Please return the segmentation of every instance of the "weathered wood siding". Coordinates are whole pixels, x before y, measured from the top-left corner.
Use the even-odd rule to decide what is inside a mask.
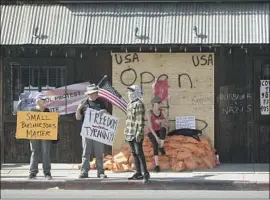
[[[217,51],[216,56],[215,85],[215,95],[216,99],[215,114],[215,144],[222,162],[239,163],[265,163],[269,162],[269,155],[270,116],[260,116],[260,76],[262,63],[266,63],[270,64],[269,56],[269,48],[262,49],[258,48],[248,48],[247,50],[239,48],[222,48]]]
[[[2,120],[4,124],[4,162],[9,163],[22,163],[29,162],[30,158],[30,152],[29,141],[25,140],[15,140],[16,120],[16,116],[12,116],[10,108],[8,105],[10,101],[12,88],[10,88],[11,83],[10,76],[10,62],[16,62],[22,65],[38,65],[67,66],[67,85],[80,82],[89,81],[98,83],[105,74],[111,77],[111,58],[109,52],[100,51],[96,53],[88,48],[76,48],[70,50],[76,53],[74,54],[76,55],[64,57],[66,56],[56,55],[50,56],[50,50],[44,53],[44,55],[39,57],[35,56],[30,52],[26,53],[27,49],[25,49],[24,54],[16,57],[6,57],[5,62],[5,90],[3,99],[5,103],[5,108],[3,113],[5,118]],[[52,162],[61,163],[81,163],[81,138],[80,134],[81,122],[75,120],[74,114],[62,116],[60,118],[59,132],[60,134],[60,144],[56,145],[52,145],[52,149],[51,153],[52,157]],[[106,153],[111,153],[111,148],[106,146]]]

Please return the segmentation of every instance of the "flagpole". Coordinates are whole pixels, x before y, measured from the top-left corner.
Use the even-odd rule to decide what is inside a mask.
[[[97,86],[99,87],[99,85],[109,76],[105,75],[104,76],[98,84]]]

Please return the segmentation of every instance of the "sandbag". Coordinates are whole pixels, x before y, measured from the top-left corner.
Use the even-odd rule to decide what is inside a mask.
[[[122,168],[123,170],[121,171],[126,172],[132,171],[130,169],[130,165],[128,164],[122,164]]]
[[[198,165],[205,163],[204,162],[201,157],[197,156],[198,155],[194,155],[192,156]]]
[[[181,148],[185,148],[191,151],[192,152],[196,152],[196,149],[199,147],[195,144],[191,143],[183,143],[182,145],[181,143]]]
[[[112,160],[109,160],[107,161],[103,164],[104,170],[112,170],[113,169],[113,165]]]
[[[184,162],[187,170],[188,169],[193,170],[197,168],[197,164],[193,157],[189,157],[184,160]]]
[[[124,170],[123,166],[122,165],[122,164],[113,163],[113,172],[123,172]]]
[[[128,163],[130,164],[134,163],[134,158],[132,154],[129,158]]]
[[[159,161],[162,162],[169,162],[169,158],[166,156],[159,156]]]
[[[198,145],[195,151],[193,152],[198,156],[202,156],[206,154],[206,151],[204,147]]]
[[[181,143],[178,143],[176,140],[175,142],[171,142],[170,145],[171,148],[175,148],[176,149],[181,147]]]
[[[120,164],[126,164],[128,161],[129,157],[126,157],[122,152],[121,156],[114,157],[114,162]]]
[[[170,162],[169,161],[167,162],[159,162],[160,169],[163,170],[167,170],[171,169]]]
[[[175,135],[168,137],[168,142],[173,141],[182,142],[186,139],[185,136],[181,135]]]
[[[185,165],[183,161],[178,162],[174,163],[174,165],[172,165],[172,170],[178,172],[184,171],[185,169]]]
[[[147,169],[150,171],[154,169],[155,168],[155,164],[152,162],[148,162],[146,163],[147,165]]]
[[[208,156],[206,157],[202,157],[202,159],[207,167],[207,168],[211,168],[210,169],[214,167],[215,165],[215,160],[214,162],[213,158],[210,157],[212,156]]]
[[[199,141],[191,137],[186,137],[185,142],[186,143],[191,143],[198,144],[199,142]]]
[[[179,153],[178,151],[177,158],[178,161],[183,161],[183,160],[188,158],[189,157],[193,155],[189,152],[187,151],[180,151]]]
[[[90,163],[90,169],[93,169],[91,170],[96,169],[96,159],[94,158]]]

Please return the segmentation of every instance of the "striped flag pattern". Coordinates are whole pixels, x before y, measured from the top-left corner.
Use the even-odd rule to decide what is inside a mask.
[[[99,89],[99,94],[98,92],[99,97],[108,101],[120,109],[125,113],[127,113],[127,103],[117,91],[117,90],[112,87],[107,78],[107,76],[104,76],[104,77],[100,82],[98,85]]]

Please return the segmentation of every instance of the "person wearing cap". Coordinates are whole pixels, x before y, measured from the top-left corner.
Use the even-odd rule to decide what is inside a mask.
[[[143,102],[142,101],[142,93],[140,87],[136,85],[131,85],[133,86],[128,87],[128,94],[129,102],[127,108],[126,127],[124,131],[125,136],[125,140],[129,143],[132,155],[133,155],[136,169],[135,175],[134,173],[133,176],[129,177],[128,180],[143,180],[144,183],[147,183],[150,177],[150,175],[147,169],[147,167],[145,157],[143,150],[144,131],[145,123],[145,107]],[[141,169],[142,171],[143,169],[143,175],[142,173]]]
[[[163,114],[161,109],[160,106],[161,102],[162,102],[160,97],[156,96],[151,100],[152,108],[147,113],[148,128],[147,130],[148,136],[152,143],[153,147],[155,164],[155,170],[156,172],[160,172],[158,154],[159,150],[162,155],[165,155],[165,151],[163,147],[165,138],[166,136],[166,132],[167,120]]]
[[[38,172],[39,156],[39,150],[41,147],[42,152],[43,164],[43,172],[46,179],[48,180],[52,179],[51,172],[51,171],[50,150],[52,142],[51,140],[40,140],[34,139],[36,140],[30,140],[31,157],[30,160],[30,170],[29,179],[35,179]],[[36,112],[50,112],[50,111],[46,106],[46,97],[41,94],[37,96],[36,101],[36,107],[32,108],[31,111]]]
[[[107,177],[104,172],[103,164],[103,160],[104,144],[85,137],[82,137],[82,159],[81,172],[79,176],[79,178],[88,178],[88,173],[90,169],[90,156],[92,152],[92,150],[94,150],[96,159],[97,175],[98,178],[107,178]],[[91,85],[87,86],[87,91],[84,93],[87,94],[87,98],[81,102],[81,103],[78,107],[76,113],[76,119],[79,120],[84,120],[85,113],[87,108],[90,108],[99,111],[102,116],[103,113],[107,113],[107,110],[105,104],[102,100],[98,99],[98,94],[99,88],[94,84],[89,84]]]

